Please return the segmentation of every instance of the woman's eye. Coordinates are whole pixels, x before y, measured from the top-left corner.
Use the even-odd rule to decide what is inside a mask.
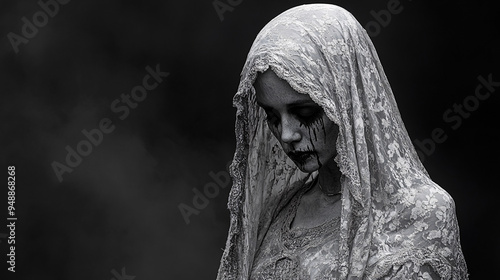
[[[294,113],[300,118],[301,118],[307,121],[308,120],[313,120],[317,118],[320,114],[322,110],[320,108],[312,107],[303,107],[301,108],[297,108]]]
[[[275,124],[280,120],[275,116],[276,115],[270,112],[266,112],[266,120],[271,123],[274,124]]]
[[[264,112],[266,112],[266,121],[267,121],[274,124],[275,123],[278,121],[278,117],[276,115],[273,111],[273,110],[264,109]]]

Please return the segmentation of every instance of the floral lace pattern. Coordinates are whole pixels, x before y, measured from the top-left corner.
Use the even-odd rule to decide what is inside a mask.
[[[340,128],[336,146],[338,154],[335,160],[342,173],[342,208],[336,261],[338,265],[330,266],[325,258],[326,279],[468,279],[467,270],[461,248],[454,201],[446,191],[432,181],[421,163],[405,128],[390,86],[371,40],[363,28],[350,13],[337,6],[325,4],[300,5],[284,12],[268,23],[257,36],[249,52],[233,102],[236,109],[236,149],[231,168],[233,183],[229,198],[230,224],[229,234],[219,270],[218,279],[249,279],[256,255],[278,214],[289,203],[296,193],[317,174],[304,174],[288,159],[266,125],[264,111],[257,106],[253,83],[258,74],[270,68],[281,78],[287,81],[297,92],[309,95]],[[278,266],[283,267],[294,266],[285,258]]]
[[[303,194],[308,190],[310,186],[305,186],[274,219],[256,255],[250,279],[254,280],[277,279],[330,279],[330,268],[338,265],[335,261],[337,257],[340,222],[340,217],[336,217],[318,226],[311,228],[301,228],[291,229],[291,225],[295,217],[300,200]]]

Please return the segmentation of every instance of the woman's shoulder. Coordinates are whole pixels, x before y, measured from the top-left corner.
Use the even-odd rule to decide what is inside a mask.
[[[441,220],[445,218],[450,218],[452,217],[442,216],[446,213],[453,214],[455,213],[455,203],[451,195],[447,191],[437,184],[431,181],[423,184],[415,184],[410,187],[400,189],[396,195],[396,201],[394,202],[400,210],[400,215],[409,218],[410,221],[435,220]]]
[[[384,237],[390,235],[398,240],[391,243],[391,247],[400,248],[411,248],[412,250],[418,247],[432,248],[437,250],[444,249],[443,253],[448,250],[444,244],[448,244],[455,243],[458,239],[458,225],[456,217],[455,204],[451,195],[437,184],[432,182],[429,183],[416,185],[415,183],[409,187],[398,190],[391,201],[392,207],[387,207],[383,210],[376,215],[376,232],[380,234],[379,238],[383,241]],[[387,243],[387,240],[381,243]]]
[[[451,195],[436,183],[430,181],[430,183],[420,184],[414,184],[406,188],[402,188],[395,193],[393,203],[395,207],[385,213],[384,218],[380,220],[379,229],[373,241],[372,260],[373,264],[370,270],[373,275],[377,275],[382,279],[413,279],[413,277],[420,279],[447,279],[453,275],[456,279],[467,279],[461,276],[465,274],[466,268],[460,246],[458,227],[455,210],[455,204]],[[382,278],[382,274],[389,278]]]

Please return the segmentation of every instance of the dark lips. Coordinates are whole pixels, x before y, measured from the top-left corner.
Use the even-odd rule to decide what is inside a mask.
[[[295,151],[293,152],[288,153],[289,156],[293,161],[302,163],[306,161],[310,156],[314,155],[314,153],[310,151],[301,152]]]

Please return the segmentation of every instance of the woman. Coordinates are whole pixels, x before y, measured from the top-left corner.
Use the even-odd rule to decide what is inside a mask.
[[[349,12],[335,5],[315,4],[296,7],[281,14],[266,25],[257,36],[249,52],[235,97],[237,146],[231,169],[233,184],[228,203],[230,214],[230,229],[217,279],[467,279],[467,269],[461,250],[454,203],[449,194],[432,181],[420,161],[403,124],[394,97],[375,50],[366,32]]]

